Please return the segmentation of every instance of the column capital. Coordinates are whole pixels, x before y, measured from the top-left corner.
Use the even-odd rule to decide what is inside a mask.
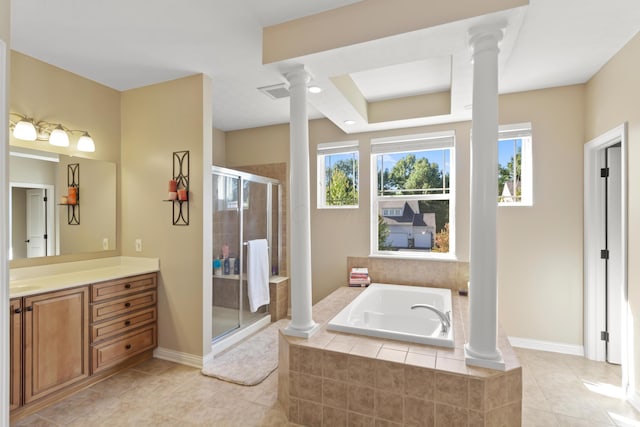
[[[506,22],[502,21],[479,25],[472,27],[469,31],[469,44],[474,55],[480,52],[488,50],[492,50],[499,51],[498,44],[502,39],[504,35],[504,30],[506,26]]]
[[[291,85],[300,84],[307,85],[311,80],[311,76],[303,64],[297,64],[288,67],[282,70],[283,76],[288,80]]]

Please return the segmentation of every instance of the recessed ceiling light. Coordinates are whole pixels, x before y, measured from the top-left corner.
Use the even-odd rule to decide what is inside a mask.
[[[315,86],[309,86],[308,89],[309,93],[316,94],[322,92],[322,88],[314,85]]]
[[[356,122],[353,120],[345,120],[344,123],[346,125],[354,125]]]

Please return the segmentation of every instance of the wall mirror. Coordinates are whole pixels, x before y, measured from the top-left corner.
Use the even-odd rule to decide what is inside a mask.
[[[116,164],[109,162],[10,146],[9,174],[10,178],[10,259],[19,259],[103,251],[112,251],[116,249]],[[71,207],[63,198],[69,195],[69,170],[73,170],[77,173],[74,177],[77,181],[77,203]]]

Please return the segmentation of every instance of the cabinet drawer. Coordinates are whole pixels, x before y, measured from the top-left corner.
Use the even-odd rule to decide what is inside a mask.
[[[155,322],[157,318],[157,312],[155,307],[152,307],[126,315],[120,316],[111,320],[91,325],[91,337],[93,343],[131,330],[149,323]]]
[[[156,347],[156,325],[155,324],[133,331],[128,334],[106,342],[92,346],[92,372],[95,373],[124,361],[130,357],[145,351]]]
[[[152,273],[117,280],[94,284],[92,287],[92,302],[103,301],[112,298],[126,295],[148,289],[155,289],[157,285],[156,274]]]
[[[107,302],[92,304],[92,322],[99,322],[117,316],[131,313],[147,306],[155,305],[157,299],[155,290],[134,295],[118,298]]]

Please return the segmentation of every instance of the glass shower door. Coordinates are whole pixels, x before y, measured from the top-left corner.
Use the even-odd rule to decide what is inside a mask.
[[[213,272],[212,285],[212,333],[214,341],[240,328],[242,320],[240,310],[240,279],[239,272],[234,270],[235,260],[238,256],[238,249],[241,245],[240,227],[242,211],[242,203],[238,203],[241,196],[239,191],[241,183],[240,177],[221,174],[213,174],[213,242],[214,258],[212,268]]]

